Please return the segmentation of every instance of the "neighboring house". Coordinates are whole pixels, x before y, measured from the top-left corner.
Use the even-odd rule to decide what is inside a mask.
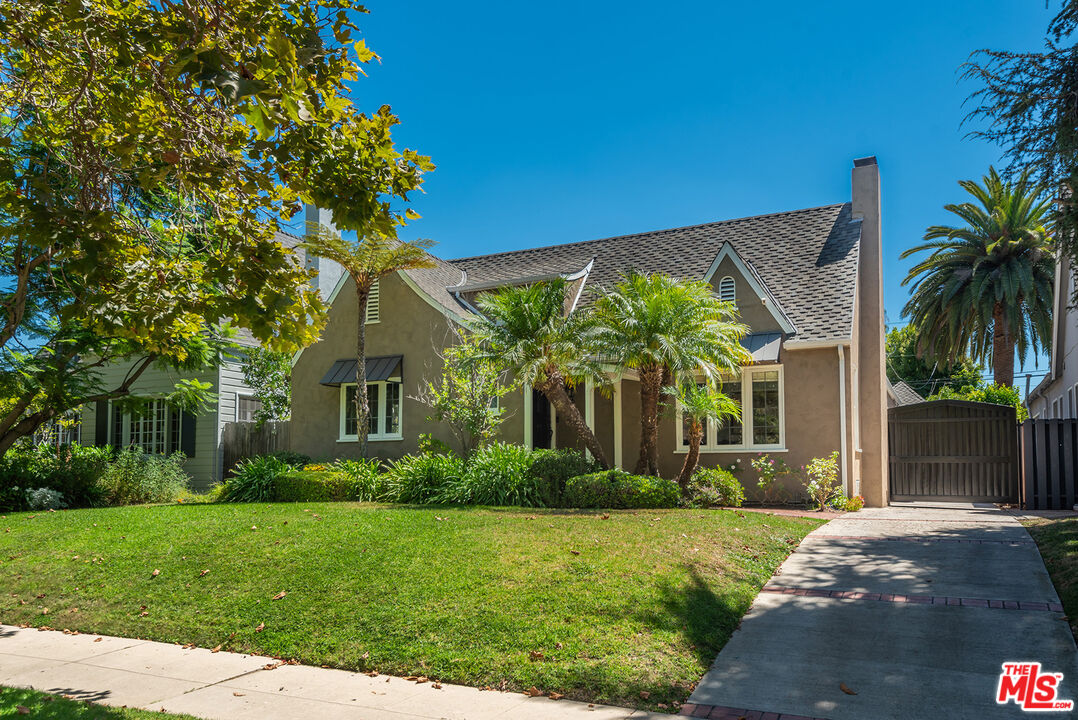
[[[484,292],[559,276],[571,280],[566,311],[580,311],[600,289],[610,287],[630,268],[710,281],[718,295],[735,303],[752,332],[744,341],[755,360],[723,388],[743,404],[742,421],[708,431],[700,462],[706,465],[741,463],[743,483],[754,489],[748,462],[755,453],[767,452],[798,468],[814,457],[840,452],[842,480],[847,493],[863,493],[871,506],[887,504],[886,443],[887,380],[884,374],[884,338],[878,168],[874,157],[854,162],[852,202],[681,228],[446,261],[434,257],[435,268],[396,273],[381,279],[379,303],[366,320],[367,374],[371,401],[370,454],[390,460],[417,450],[421,432],[451,442],[449,430],[428,420],[429,409],[414,399],[425,382],[439,373],[439,349],[452,340],[452,327],[474,316],[477,297]],[[354,457],[359,453],[354,410],[356,300],[351,279],[344,277],[332,293],[329,321],[320,340],[297,355],[293,367],[291,448],[317,458]],[[640,398],[636,374],[609,369],[613,392],[608,398],[591,387],[577,387],[573,396],[613,464],[632,470],[638,455]],[[499,430],[503,439],[535,447],[583,447],[542,396],[526,387],[501,398],[506,419]],[[668,478],[680,470],[687,442],[675,417],[666,415],[660,424],[660,470]]]
[[[900,381],[896,384],[889,385],[888,392],[888,407],[903,406],[923,402],[926,400],[904,381]]]
[[[1078,275],[1065,253],[1060,253],[1056,265],[1056,271],[1051,356],[1048,373],[1036,387],[1027,394],[1026,403],[1032,418],[1047,419],[1078,419],[1078,334],[1078,309],[1072,303],[1078,279]]]
[[[83,408],[80,441],[86,445],[139,446],[150,453],[167,453],[181,451],[188,457],[183,469],[191,476],[193,488],[204,489],[223,478],[222,432],[226,423],[251,420],[260,405],[254,392],[245,382],[241,371],[245,349],[258,346],[258,342],[242,328],[238,333],[235,350],[222,359],[220,365],[193,372],[183,372],[153,367],[147,369],[132,388],[135,394],[161,398],[173,391],[179,379],[196,379],[210,384],[210,391],[217,395],[217,403],[209,410],[197,416],[170,408],[164,400],[154,399],[152,411],[139,417],[120,412],[108,400]],[[299,261],[319,271],[315,281],[325,299],[341,275],[340,265],[322,260],[305,258],[297,236],[279,232],[276,240],[295,252]],[[118,385],[134,363],[124,362],[107,366],[101,374],[105,387]],[[330,278],[328,288],[322,278]]]

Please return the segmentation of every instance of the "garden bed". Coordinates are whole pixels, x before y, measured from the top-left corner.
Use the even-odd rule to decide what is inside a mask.
[[[720,510],[552,511],[548,510],[387,506],[354,503],[286,503],[153,506],[10,514],[0,520],[0,621],[150,639],[293,658],[305,663],[402,675],[418,674],[449,682],[516,690],[534,687],[575,699],[666,710],[685,700],[774,570],[819,521]]]

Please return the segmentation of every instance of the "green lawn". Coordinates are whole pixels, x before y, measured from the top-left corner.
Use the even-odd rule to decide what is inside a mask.
[[[660,510],[601,513],[469,508],[422,508],[345,503],[133,507],[10,515],[0,520],[0,620],[268,654],[306,663],[518,690],[533,687],[578,699],[652,708],[686,698],[776,567],[819,521],[730,511]]]
[[[1078,518],[1042,519],[1025,519],[1023,523],[1036,542],[1063,606],[1076,639],[1078,639]]]
[[[29,717],[34,720],[149,720],[153,718],[169,718],[173,720],[196,720],[190,716],[165,714],[158,712],[109,707],[25,689],[0,687],[0,719]]]

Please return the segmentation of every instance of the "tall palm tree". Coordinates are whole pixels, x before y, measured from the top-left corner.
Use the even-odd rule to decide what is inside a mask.
[[[514,371],[517,380],[530,385],[542,393],[584,442],[590,452],[603,467],[609,467],[602,447],[566,390],[566,386],[576,384],[589,378],[601,386],[608,382],[599,365],[589,352],[588,325],[586,317],[576,314],[565,317],[566,280],[560,279],[518,287],[508,287],[480,296],[478,303],[483,316],[473,324],[473,330],[491,355]]]
[[[687,491],[690,480],[697,466],[705,428],[708,422],[716,423],[721,427],[724,422],[741,417],[741,405],[721,392],[710,382],[698,383],[695,377],[688,375],[677,386],[664,388],[666,394],[674,396],[679,406],[681,417],[677,420],[685,422],[685,435],[689,442],[689,447],[681,470],[677,480],[683,491]]]
[[[435,263],[427,251],[434,243],[429,240],[403,241],[391,236],[373,232],[354,241],[347,240],[324,226],[320,226],[303,244],[307,253],[336,262],[342,266],[354,282],[358,309],[356,345],[357,369],[355,402],[357,419],[357,432],[362,456],[366,456],[369,427],[369,412],[365,360],[365,329],[368,301],[374,282],[396,271],[434,267]]]
[[[733,304],[720,301],[707,282],[678,280],[667,275],[628,271],[611,291],[605,293],[596,301],[592,315],[596,345],[600,352],[622,367],[636,370],[639,374],[641,403],[641,444],[636,473],[658,474],[658,417],[664,377],[675,377],[687,372],[698,372],[709,382],[718,383],[723,373],[736,373],[741,365],[752,360],[739,341],[748,331],[747,326],[737,321],[737,313]]]
[[[941,364],[953,364],[966,354],[980,361],[991,361],[995,384],[1013,385],[1015,349],[1023,363],[1030,349],[1037,351],[1050,345],[1056,246],[1047,227],[1052,209],[1051,202],[1045,199],[1045,187],[1030,181],[1028,171],[1012,182],[1002,178],[993,167],[980,183],[963,180],[959,183],[975,200],[943,206],[963,222],[957,226],[930,226],[924,235],[925,242],[902,253],[902,259],[927,250],[930,254],[912,268],[902,285],[912,284],[911,296],[904,309],[919,333],[918,353]]]

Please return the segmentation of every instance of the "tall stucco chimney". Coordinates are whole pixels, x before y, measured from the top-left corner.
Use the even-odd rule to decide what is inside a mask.
[[[306,268],[314,270],[317,274],[312,282],[323,300],[327,301],[343,274],[343,269],[338,263],[307,254],[305,260]],[[309,236],[317,233],[320,225],[332,232],[338,232],[333,222],[331,211],[308,204],[305,207],[305,235]]]
[[[857,333],[859,376],[858,397],[859,401],[861,492],[869,506],[887,506],[889,499],[887,431],[887,380],[885,368],[885,328],[883,288],[880,176],[876,158],[872,156],[855,160],[852,172],[852,215],[862,221],[857,286],[859,308]]]

